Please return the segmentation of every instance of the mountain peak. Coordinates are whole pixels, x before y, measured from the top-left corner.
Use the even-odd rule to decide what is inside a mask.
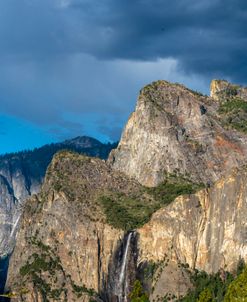
[[[239,165],[246,158],[247,150],[247,136],[241,133],[227,128],[221,120],[218,103],[214,102],[211,98],[189,89],[182,85],[165,81],[158,81],[146,86],[140,92],[135,111],[131,116],[124,129],[118,148],[112,151],[109,160],[115,169],[119,170],[136,179],[142,184],[148,186],[155,186],[164,181],[166,173],[181,174],[195,181],[210,183],[216,181],[227,170]],[[225,82],[219,82],[215,81],[213,85],[219,89],[224,86]]]
[[[100,141],[94,138],[87,136],[78,136],[72,139],[69,139],[64,141],[63,144],[67,145],[71,145],[78,148],[88,148],[99,147],[103,145]]]

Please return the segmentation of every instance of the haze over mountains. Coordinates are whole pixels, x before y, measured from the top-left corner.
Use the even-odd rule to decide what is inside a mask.
[[[240,260],[247,260],[246,221],[247,206],[246,199],[247,130],[246,126],[247,100],[246,88],[216,79],[211,85],[211,98],[180,85],[162,81],[153,82],[141,90],[135,111],[129,118],[118,145],[104,145],[91,138],[79,138],[56,145],[48,146],[35,152],[1,157],[4,164],[2,184],[3,200],[8,200],[13,207],[7,207],[13,216],[11,224],[20,220],[20,224],[16,223],[17,236],[16,246],[11,257],[6,290],[14,301],[38,302],[53,301],[195,301],[206,295],[217,301],[231,301],[233,292],[238,298],[241,293],[231,290],[240,275],[246,271],[238,269]],[[52,160],[39,193],[44,171],[55,151],[65,148],[105,159],[109,157],[107,161],[68,151],[59,151]],[[15,214],[15,204],[23,203],[21,217]],[[32,197],[23,202],[30,193],[34,193]],[[8,243],[7,254],[13,246]],[[15,240],[13,229],[8,230]]]

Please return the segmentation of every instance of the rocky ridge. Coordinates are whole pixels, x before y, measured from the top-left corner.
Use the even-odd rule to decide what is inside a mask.
[[[39,192],[42,183],[45,175],[46,170],[54,154],[61,149],[66,149],[73,150],[93,156],[98,156],[104,159],[106,159],[111,149],[117,145],[115,144],[104,144],[92,138],[84,136],[58,143],[44,146],[30,151],[19,152],[0,156],[0,214],[2,218],[0,224],[0,257],[7,255],[11,252],[14,244],[15,231],[14,227],[17,227],[18,221],[21,211],[22,206],[26,199],[28,197]]]
[[[212,96],[218,95],[216,99],[201,95],[178,84],[174,84],[164,81],[158,81],[144,87],[140,93],[135,110],[131,115],[126,125],[117,149],[111,152],[109,161],[115,170],[122,171],[127,175],[136,179],[143,185],[153,187],[163,182],[167,173],[178,173],[197,181],[205,183],[212,183],[221,177],[227,171],[242,164],[247,159],[247,135],[239,131],[226,127],[219,112],[221,101],[218,101],[223,93],[222,89],[226,86],[212,84]],[[241,96],[246,105],[246,95],[241,91]]]

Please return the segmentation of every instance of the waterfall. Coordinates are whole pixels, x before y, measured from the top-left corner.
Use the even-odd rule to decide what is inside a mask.
[[[131,238],[133,233],[131,232],[128,234],[126,246],[125,247],[124,254],[121,266],[118,283],[118,291],[117,289],[118,302],[126,302],[127,300],[126,291],[127,293],[128,285],[127,283],[128,281],[126,277],[126,267],[128,263],[128,254]]]
[[[10,238],[12,238],[15,233],[16,230],[21,216],[20,214],[19,216],[14,223],[12,227],[11,234],[10,233]]]
[[[110,261],[108,271],[108,275],[105,284],[104,293],[103,300],[110,302],[129,302],[129,296],[131,292],[134,283],[137,277],[137,265],[138,251],[137,244],[138,234],[134,231],[127,232],[119,243]]]

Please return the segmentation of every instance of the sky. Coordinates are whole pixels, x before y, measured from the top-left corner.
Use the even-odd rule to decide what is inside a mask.
[[[139,91],[144,85],[159,79],[182,83],[191,88],[208,94],[211,79],[218,78],[245,85],[247,84],[247,0],[83,0],[0,0],[0,153],[28,149],[48,143],[59,141],[81,135],[93,136],[104,142],[119,140],[121,133],[130,113],[134,110]]]

